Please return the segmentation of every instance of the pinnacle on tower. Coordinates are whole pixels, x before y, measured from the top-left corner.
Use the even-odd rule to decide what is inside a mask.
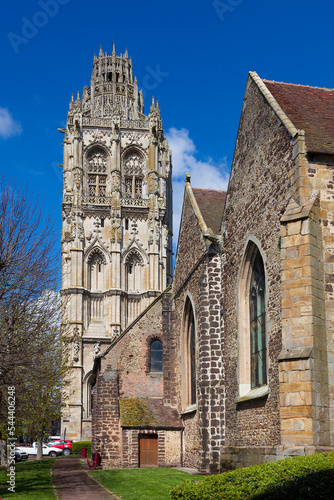
[[[104,56],[102,48],[102,46],[100,46],[99,55],[99,57],[103,57]]]
[[[112,46],[113,46],[112,51],[112,55],[116,55],[115,43],[113,41]]]

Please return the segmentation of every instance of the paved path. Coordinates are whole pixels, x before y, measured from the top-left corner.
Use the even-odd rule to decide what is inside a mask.
[[[57,487],[60,497],[58,496],[61,500],[70,500],[74,499],[87,500],[119,500],[119,497],[106,491],[103,487],[96,483],[80,464],[80,458],[58,458],[53,470],[54,478],[54,482]]]

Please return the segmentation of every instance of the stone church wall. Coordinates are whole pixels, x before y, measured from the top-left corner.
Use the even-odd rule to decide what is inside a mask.
[[[285,129],[252,82],[246,91],[228,192],[225,215],[223,219],[224,251],[226,258],[223,273],[223,314],[224,320],[223,347],[223,360],[225,371],[226,411],[226,446],[267,446],[280,444],[279,380],[278,373],[278,356],[281,350],[282,321],[281,312],[281,277],[280,220],[287,204],[287,197],[290,187],[289,173],[293,162],[289,136]],[[267,301],[268,374],[269,395],[265,398],[250,400],[237,404],[236,399],[239,394],[238,382],[239,376],[238,337],[241,309],[238,303],[240,273],[248,239],[257,242],[263,257],[266,275]]]

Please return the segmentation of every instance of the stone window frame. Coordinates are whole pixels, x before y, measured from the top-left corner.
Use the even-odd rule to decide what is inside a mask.
[[[196,309],[191,295],[188,291],[185,297],[182,317],[181,328],[181,392],[182,414],[190,413],[197,410],[197,403],[198,399],[197,394],[197,380],[196,365],[195,363],[194,374],[191,368],[190,335],[191,335],[190,320],[193,319],[194,325],[195,349],[194,357],[196,361],[198,350],[197,342]],[[192,376],[195,375],[195,402],[192,398]]]
[[[164,365],[164,345],[163,340],[161,335],[157,334],[153,334],[153,335],[148,336],[145,341],[145,349],[144,353],[145,365],[145,373],[148,375],[155,377],[160,377],[163,375]],[[162,370],[162,372],[151,372],[151,345],[153,341],[158,340],[159,340],[162,344],[163,349]]]
[[[144,260],[143,256],[139,249],[135,248],[131,248],[127,253],[124,259],[124,283],[126,291],[132,293],[141,293],[142,291],[143,276]],[[130,288],[130,281],[132,286],[133,289]],[[132,275],[132,279],[130,279],[129,275]]]
[[[107,262],[106,257],[104,253],[100,247],[93,247],[89,252],[86,258],[86,271],[87,269],[86,284],[87,288],[90,292],[95,290],[94,285],[92,282],[92,266],[100,266],[96,269],[96,273],[101,273],[102,286],[102,290],[104,290],[105,282],[105,271]],[[97,280],[97,277],[94,278]]]
[[[266,259],[260,243],[254,236],[249,236],[245,245],[239,273],[238,284],[238,305],[237,309],[238,323],[238,382],[239,392],[235,402],[239,402],[266,397],[269,393],[268,378],[268,284],[266,268]],[[251,384],[251,351],[249,299],[249,291],[253,268],[253,264],[255,260],[258,251],[259,252],[263,262],[265,278],[266,342],[266,361],[267,383],[261,386],[252,389]]]

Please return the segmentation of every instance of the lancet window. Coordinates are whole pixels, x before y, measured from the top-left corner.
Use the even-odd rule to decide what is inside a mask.
[[[251,354],[251,387],[254,388],[266,384],[266,323],[265,319],[266,314],[265,303],[265,278],[263,262],[259,251],[258,250],[252,268],[252,272],[250,284],[249,297],[250,332]]]
[[[95,249],[89,256],[88,261],[88,288],[91,290],[99,291],[103,290],[104,286],[103,280],[104,276],[104,267],[106,263],[105,258],[103,254],[99,249]]]
[[[239,293],[238,297],[239,307],[238,323],[239,345],[239,397],[243,398],[252,393],[253,390],[267,385],[267,338],[266,303],[267,297],[265,267],[263,258],[259,248],[256,243],[250,240],[247,246],[241,269],[239,280]]]
[[[140,254],[136,251],[132,251],[128,256],[126,260],[125,266],[126,274],[126,287],[128,291],[137,292],[141,291],[141,285],[142,281],[141,276],[141,272],[143,264],[143,260]]]
[[[194,312],[190,299],[187,298],[184,310],[183,326],[182,333],[182,404],[185,409],[190,406],[196,404],[197,397],[196,396],[197,391],[196,368],[196,330]]]

